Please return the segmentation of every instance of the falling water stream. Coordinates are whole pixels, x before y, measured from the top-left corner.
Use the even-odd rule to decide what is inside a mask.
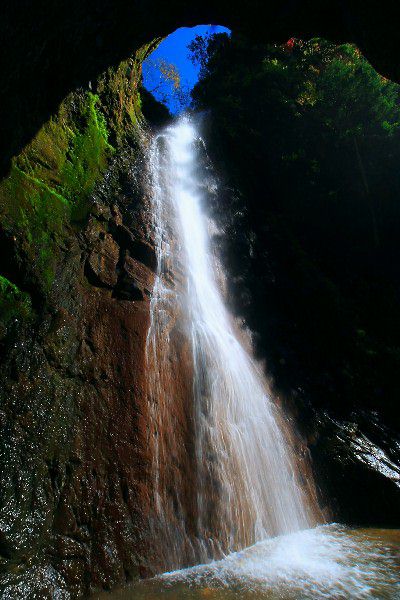
[[[159,483],[160,431],[168,420],[170,407],[165,405],[172,376],[168,338],[170,314],[176,316],[176,305],[180,303],[186,325],[192,359],[192,383],[187,401],[193,408],[195,448],[193,467],[196,471],[196,542],[203,550],[200,559],[214,558],[217,546],[224,553],[236,550],[271,536],[304,529],[311,525],[305,495],[298,485],[294,463],[288,442],[284,435],[277,410],[268,394],[267,386],[261,371],[241,343],[224,303],[218,280],[216,266],[209,247],[208,221],[202,209],[202,188],[197,161],[196,141],[198,137],[194,125],[183,119],[155,139],[151,163],[154,186],[154,221],[159,270],[151,307],[151,326],[149,332],[149,350],[155,358],[152,370],[153,396],[158,433],[154,473],[157,502],[156,508],[164,522],[169,517],[164,513],[169,504]],[[182,262],[184,284],[177,294],[165,281],[165,275],[176,267],[170,238],[171,232],[175,239],[175,251]],[[171,365],[175,375],[180,365]],[[157,356],[161,347],[164,357]],[[178,537],[183,531],[176,531]]]
[[[209,229],[213,226],[205,211],[204,171],[199,163],[201,143],[195,124],[185,116],[154,137],[150,153],[150,168],[155,245],[158,259],[158,271],[151,301],[151,320],[147,343],[150,412],[149,441],[152,457],[151,473],[154,491],[151,525],[151,536],[159,556],[158,569],[167,573],[137,587],[116,593],[115,598],[216,598],[220,599],[261,598],[400,598],[395,551],[399,541],[396,532],[351,531],[339,526],[323,524],[315,504],[312,479],[304,463],[299,461],[294,434],[270,392],[261,368],[252,357],[250,341],[228,312],[225,301],[224,276],[211,248]]]

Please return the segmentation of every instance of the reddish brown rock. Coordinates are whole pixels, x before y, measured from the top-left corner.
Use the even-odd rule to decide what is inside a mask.
[[[111,235],[102,231],[101,231],[95,245],[95,247],[90,253],[87,262],[88,272],[98,284],[108,287],[114,287],[118,281],[117,266],[119,255],[119,247]]]
[[[115,294],[118,298],[129,300],[143,300],[149,297],[153,288],[154,282],[154,272],[152,271],[141,262],[126,255]]]

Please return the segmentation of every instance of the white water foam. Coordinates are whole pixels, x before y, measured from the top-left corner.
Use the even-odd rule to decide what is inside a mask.
[[[260,542],[240,552],[234,553],[219,561],[165,574],[157,578],[165,585],[185,584],[189,587],[236,590],[238,599],[256,592],[257,598],[311,599],[315,600],[326,598],[338,600],[345,599],[400,598],[399,567],[400,563],[399,546],[388,544],[374,532],[350,530],[338,525],[332,524],[277,537]]]

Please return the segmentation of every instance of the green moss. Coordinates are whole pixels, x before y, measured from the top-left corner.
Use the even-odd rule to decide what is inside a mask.
[[[4,212],[2,216],[2,225],[5,231],[17,238],[19,253],[24,260],[29,262],[29,269],[34,272],[40,291],[44,293],[49,290],[53,280],[58,247],[63,237],[63,229],[70,216],[70,208],[66,200],[46,183],[24,172],[14,163],[9,177],[4,183],[0,191],[0,196]]]
[[[58,115],[45,124],[31,143],[13,162],[9,177],[0,186],[0,208],[1,224],[6,233],[16,238],[19,253],[41,293],[46,295],[52,285],[56,266],[64,240],[68,235],[71,221],[83,223],[91,207],[90,195],[107,166],[109,157],[113,151],[108,141],[108,132],[105,118],[98,108],[99,97],[89,92],[85,94],[74,94],[61,105]]]
[[[69,95],[61,104],[57,114],[44,124],[33,140],[13,162],[9,176],[0,183],[0,235],[15,239],[12,262],[21,266],[20,276],[38,291],[44,299],[48,297],[54,280],[56,269],[69,236],[73,235],[73,231],[85,224],[92,205],[92,195],[96,185],[102,178],[116,148],[123,148],[138,139],[141,120],[141,101],[139,91],[141,75],[141,64],[151,47],[146,45],[136,56],[124,62],[117,68],[111,68],[95,82],[97,94],[80,90]],[[0,307],[0,319],[4,307],[3,303]]]
[[[0,315],[1,325],[6,326],[13,318],[21,318],[26,319],[30,317],[32,313],[32,310],[30,297],[27,293],[23,292],[13,283],[0,274]]]
[[[90,206],[87,201],[96,183],[107,166],[109,157],[114,151],[108,140],[108,133],[106,121],[104,116],[97,107],[100,101],[98,96],[88,92],[81,110],[81,114],[86,121],[85,126],[82,130],[76,129],[72,132],[69,148],[60,173],[60,189],[62,193],[71,203],[73,220],[82,221],[87,215]]]
[[[55,199],[68,206],[68,200],[59,193],[44,182],[37,178],[19,169],[17,165],[14,165],[15,170],[21,175],[29,180],[39,188],[44,194],[48,194],[53,195]]]
[[[141,129],[145,122],[142,112],[141,82],[142,78],[142,63],[162,40],[158,39],[153,42],[145,45],[137,51],[135,55],[121,63],[117,69],[111,68],[104,73],[97,83],[97,91],[105,110],[108,127],[116,146],[134,145],[141,134]]]

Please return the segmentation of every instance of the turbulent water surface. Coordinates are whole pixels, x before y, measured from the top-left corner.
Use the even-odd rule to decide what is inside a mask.
[[[153,579],[115,592],[107,597],[116,600],[190,600],[208,599],[221,600],[307,600],[332,599],[337,600],[400,599],[400,555],[400,532],[388,530],[351,530],[335,525],[325,525],[260,542],[240,552],[230,555],[223,560],[165,574]]]
[[[225,308],[222,277],[210,247],[209,222],[203,205],[205,190],[198,158],[199,138],[196,128],[188,119],[182,119],[155,137],[150,154],[152,204],[158,271],[151,302],[151,320],[147,343],[150,412],[149,443],[153,459],[151,470],[154,494],[151,510],[151,540],[154,555],[153,572],[168,571],[156,577],[113,593],[110,597],[117,599],[180,599],[214,598],[218,600],[260,599],[399,598],[399,533],[395,531],[347,529],[338,525],[318,525],[318,514],[314,507],[312,478],[298,459],[291,428],[276,406],[262,372],[251,355],[251,347]],[[177,413],[176,406],[180,401],[183,408]]]

